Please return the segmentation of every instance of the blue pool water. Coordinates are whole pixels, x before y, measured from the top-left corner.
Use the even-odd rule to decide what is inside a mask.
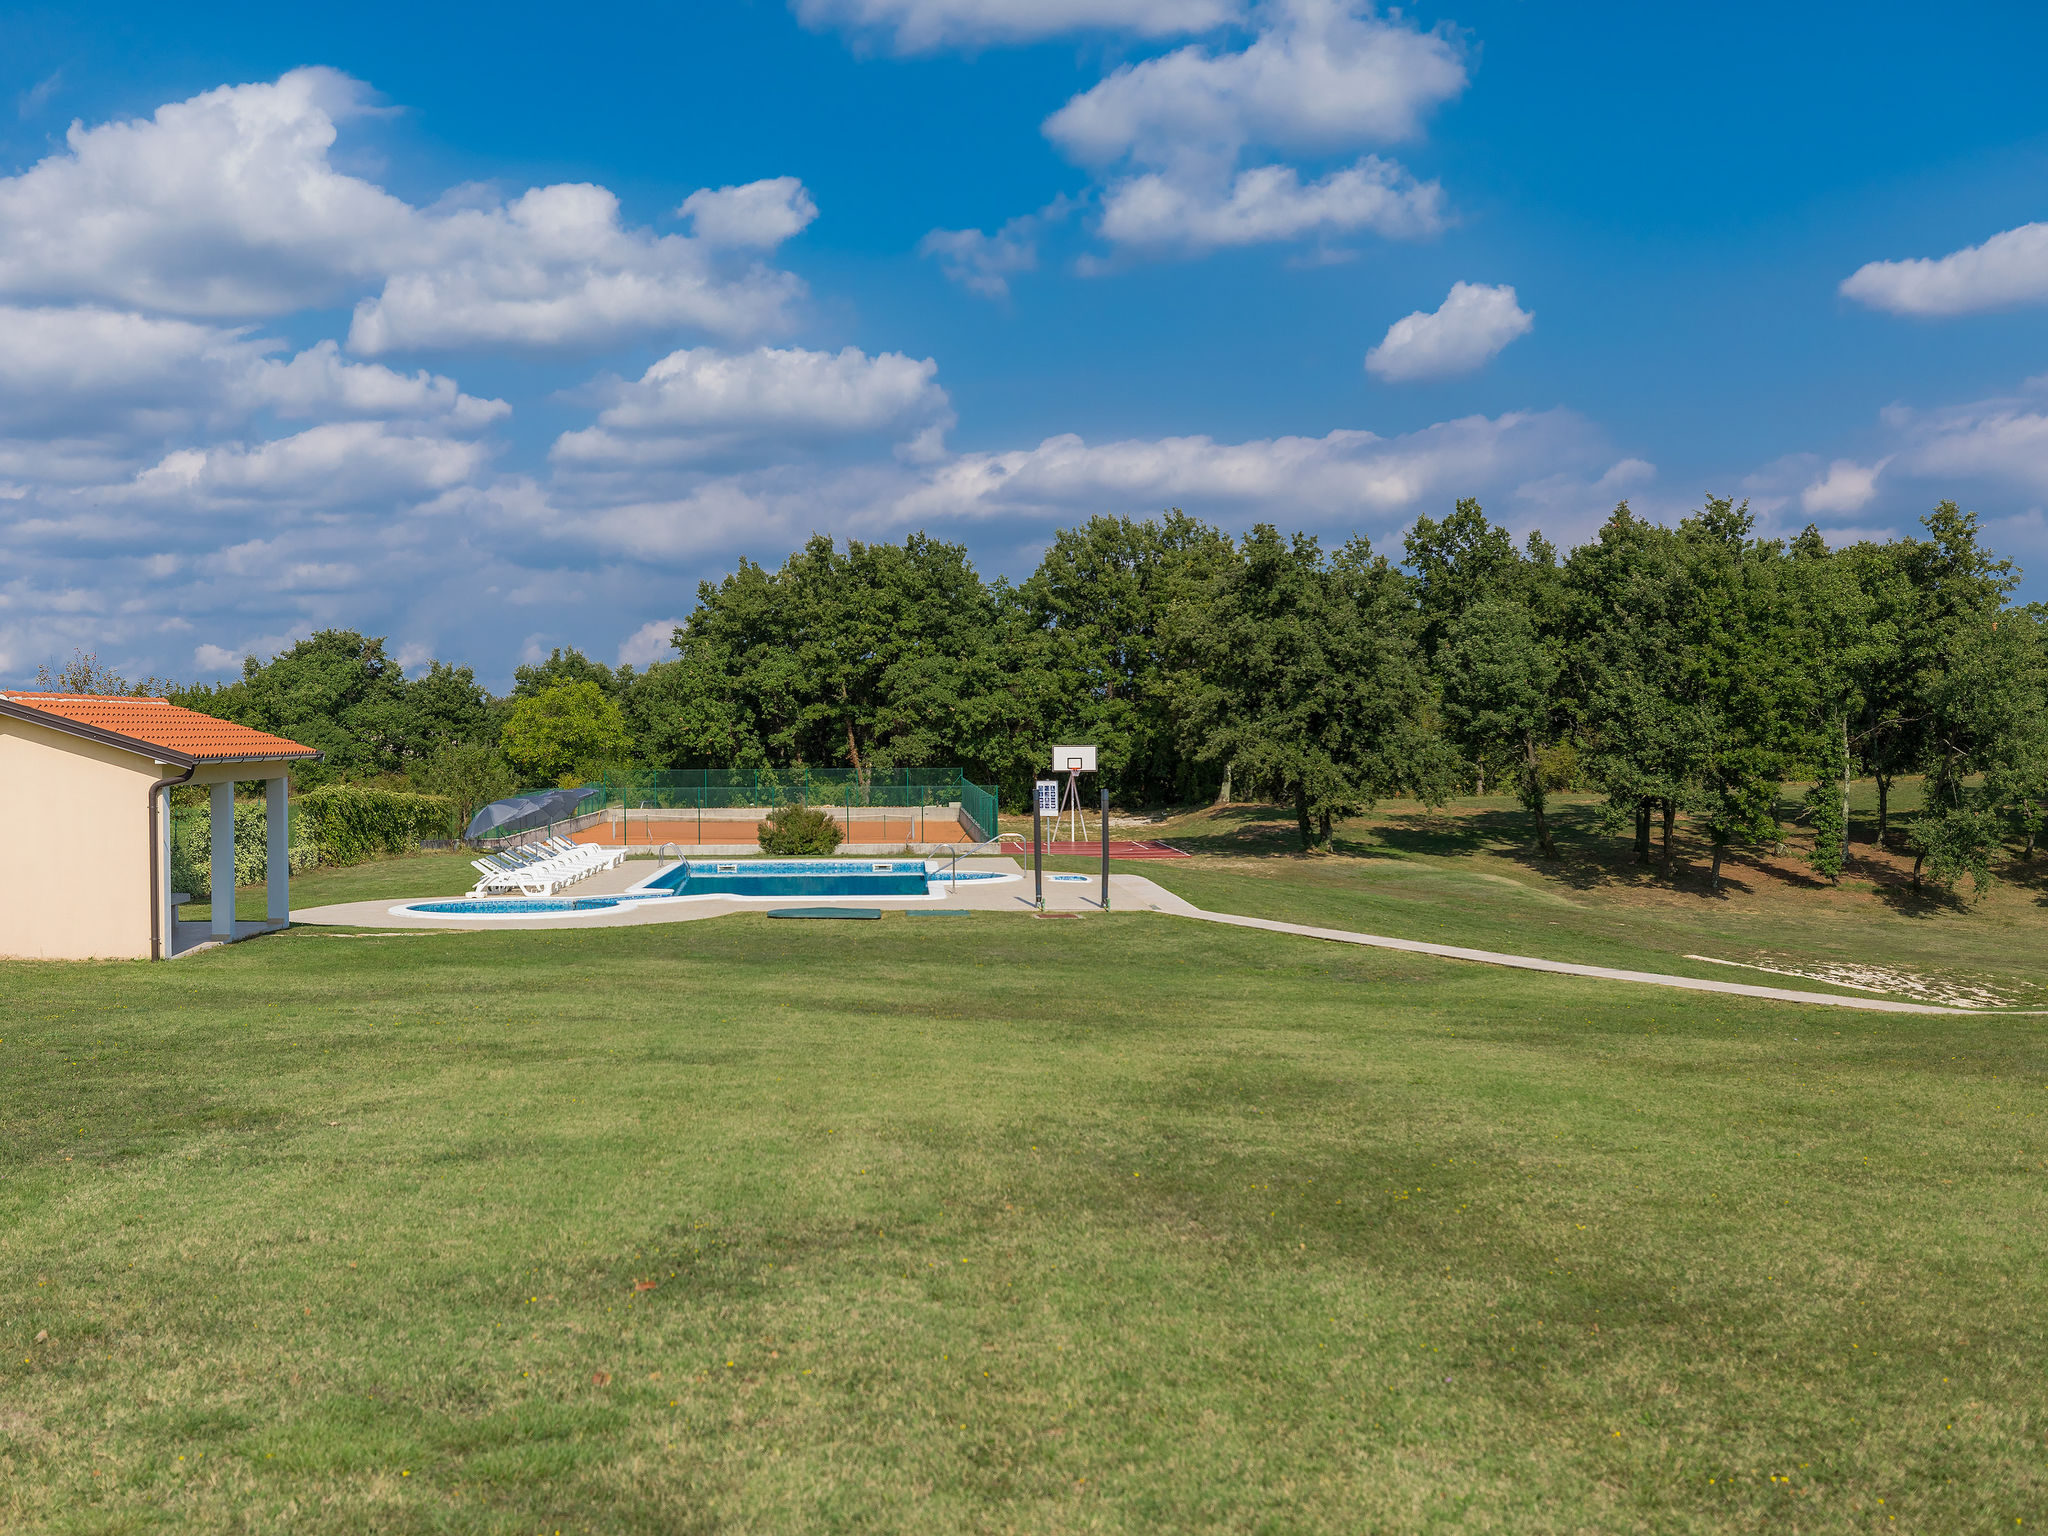
[[[414,903],[405,908],[407,912],[438,915],[477,915],[500,916],[580,912],[613,908],[620,905],[623,898],[613,896],[573,898],[492,898]]]
[[[678,896],[727,895],[746,897],[928,895],[929,888],[924,860],[790,860],[752,859],[739,861],[687,860],[647,882],[642,889],[664,891]]]

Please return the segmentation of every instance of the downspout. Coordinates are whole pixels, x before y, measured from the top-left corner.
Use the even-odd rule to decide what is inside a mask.
[[[197,770],[196,761],[180,775],[155,782],[148,789],[148,829],[150,862],[151,960],[165,959],[162,928],[164,907],[163,896],[164,884],[160,866],[161,839],[158,833],[159,792],[187,782]]]

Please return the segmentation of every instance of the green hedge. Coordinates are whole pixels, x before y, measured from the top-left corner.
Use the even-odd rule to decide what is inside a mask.
[[[173,889],[189,893],[198,901],[211,897],[211,810],[204,806],[174,815],[172,830],[171,876]],[[267,873],[267,845],[265,807],[261,801],[237,803],[235,815],[235,865],[237,885],[260,883]],[[292,827],[290,866],[295,873],[320,863],[319,850],[311,834],[295,819]]]
[[[382,854],[398,854],[416,851],[422,838],[451,838],[455,836],[453,804],[444,797],[339,784],[311,790],[293,801],[294,821],[306,824],[319,848],[322,864],[351,864]]]
[[[314,866],[356,863],[383,854],[415,852],[424,837],[453,837],[453,807],[446,798],[348,785],[330,785],[293,797],[290,821],[290,869],[295,873]],[[211,808],[203,806],[174,815],[172,834],[172,887],[202,900],[211,897]],[[235,813],[235,864],[237,885],[260,883],[267,874],[266,805],[259,800],[237,802]]]

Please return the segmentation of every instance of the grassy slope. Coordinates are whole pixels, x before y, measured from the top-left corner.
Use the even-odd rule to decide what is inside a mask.
[[[2008,989],[2022,1005],[2048,1006],[2048,953],[2039,942],[2048,892],[2048,857],[2008,863],[1990,892],[1967,904],[1932,893],[1916,898],[1909,888],[1910,858],[1876,849],[1870,786],[1858,785],[1855,858],[1837,889],[1818,881],[1803,862],[1804,834],[1788,823],[1790,844],[1784,856],[1731,857],[1719,898],[1708,889],[1706,850],[1680,832],[1675,880],[1631,863],[1626,842],[1597,832],[1592,796],[1561,797],[1554,809],[1562,858],[1556,864],[1536,857],[1522,812],[1509,800],[1459,801],[1439,813],[1398,801],[1342,826],[1335,855],[1305,859],[1283,811],[1243,806],[1182,815],[1145,830],[1201,855],[1196,861],[1123,864],[1205,907],[1285,920],[1576,961],[1771,984],[1774,978],[1685,959],[1688,954],[1771,964],[1819,960],[1891,964],[1933,977],[1981,978]],[[1893,803],[1916,804],[1917,786],[1902,786]],[[1086,859],[1053,861],[1059,868],[1093,868]]]
[[[1152,1531],[2006,1529],[2048,1517],[2040,1363],[2048,1336],[2048,1058],[2037,1022],[1848,1016],[1625,990],[1133,915],[1057,925],[981,916],[850,925],[734,920],[622,931],[351,939],[298,931],[166,966],[0,964],[0,1528],[317,1531],[1148,1530]]]

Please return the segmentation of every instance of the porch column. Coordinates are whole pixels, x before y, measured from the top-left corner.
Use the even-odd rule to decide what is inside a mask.
[[[281,776],[266,780],[266,915],[271,922],[284,923],[289,921],[290,904],[289,895],[289,779]]]
[[[161,935],[161,950],[156,958],[169,959],[176,954],[175,927],[178,909],[169,899],[176,887],[172,872],[171,801],[169,788],[157,791],[157,823],[159,883],[153,895],[159,914],[159,931]],[[158,765],[159,774],[168,765]]]
[[[234,786],[232,782],[218,782],[211,786],[210,814],[211,868],[211,933],[218,939],[232,939],[236,891],[234,851]]]

